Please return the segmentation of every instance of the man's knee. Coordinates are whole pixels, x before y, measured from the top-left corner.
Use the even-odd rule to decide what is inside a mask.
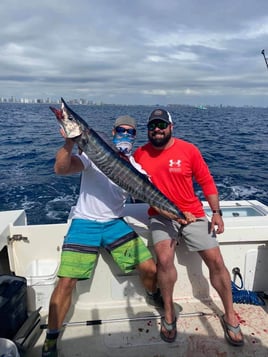
[[[141,273],[148,276],[152,276],[152,277],[156,275],[156,270],[157,272],[156,265],[153,259],[151,258],[137,265],[137,268],[139,271]]]
[[[68,291],[72,292],[72,291],[76,285],[77,280],[76,278],[60,277],[57,286],[58,291],[59,290],[63,290],[67,292]]]

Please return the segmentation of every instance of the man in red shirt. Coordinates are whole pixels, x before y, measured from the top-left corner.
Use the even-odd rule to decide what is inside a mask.
[[[173,124],[170,113],[163,109],[156,109],[150,115],[147,125],[149,142],[135,151],[134,155],[135,161],[141,165],[157,188],[176,205],[183,212],[188,212],[195,216],[194,222],[183,226],[179,222],[160,215],[154,208],[150,207],[149,211],[151,232],[157,259],[158,280],[165,306],[165,315],[162,319],[160,335],[165,342],[174,342],[177,334],[176,323],[176,317],[172,298],[175,283],[177,279],[177,273],[174,263],[175,248],[178,237],[183,237],[189,250],[198,252],[209,269],[211,283],[218,293],[222,301],[225,312],[221,319],[227,341],[232,345],[243,346],[243,336],[233,306],[230,275],[224,263],[216,237],[216,235],[224,232],[224,224],[219,204],[218,192],[213,178],[199,150],[195,145],[172,136]],[[201,202],[195,194],[193,184],[193,177],[200,186],[212,211],[212,217],[211,222],[208,221]]]

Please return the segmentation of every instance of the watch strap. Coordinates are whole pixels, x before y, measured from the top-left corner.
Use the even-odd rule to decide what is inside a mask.
[[[216,209],[218,210],[212,210],[212,213],[215,214],[220,214],[218,215],[222,216],[222,210],[220,209]]]

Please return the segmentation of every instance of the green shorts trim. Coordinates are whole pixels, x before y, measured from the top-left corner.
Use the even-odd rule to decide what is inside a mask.
[[[69,251],[63,251],[61,255],[61,261],[57,276],[61,277],[65,277],[81,279],[86,279],[90,277],[95,265],[97,257],[97,254],[91,254]]]
[[[127,242],[112,250],[111,254],[114,260],[123,272],[127,273],[132,271],[139,264],[153,257],[152,256],[149,250],[145,245],[143,241],[140,237],[138,237]]]

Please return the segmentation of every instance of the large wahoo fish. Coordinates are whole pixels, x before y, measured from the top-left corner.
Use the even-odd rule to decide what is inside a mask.
[[[112,147],[101,138],[99,134],[89,127],[87,123],[67,105],[65,101],[61,98],[62,104],[60,109],[50,107],[56,116],[67,137],[73,139],[79,147],[95,164],[104,174],[116,184],[125,190],[136,199],[140,200],[158,209],[160,213],[167,214],[173,219],[180,218],[184,218],[184,216],[173,203],[160,192],[150,181],[147,176],[141,173],[128,161],[121,157],[117,149]]]

